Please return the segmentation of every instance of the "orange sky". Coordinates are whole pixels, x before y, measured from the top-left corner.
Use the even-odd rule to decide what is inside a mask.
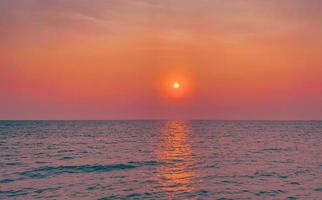
[[[218,0],[81,0],[77,1],[21,0],[1,0],[0,5],[0,119],[322,119],[322,2],[315,0],[234,0],[230,1]],[[171,84],[176,81],[182,82],[181,90],[174,91]]]

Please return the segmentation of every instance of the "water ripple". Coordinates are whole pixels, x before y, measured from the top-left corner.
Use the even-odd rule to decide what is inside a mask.
[[[59,166],[57,167],[49,166],[37,168],[31,170],[20,172],[19,174],[26,177],[33,178],[45,178],[49,176],[53,176],[68,173],[72,174],[77,173],[86,173],[103,172],[107,172],[115,170],[126,170],[133,169],[138,167],[147,166],[151,166],[160,164],[159,162],[151,161],[147,161],[145,162],[129,162],[126,164],[101,165],[86,165],[64,166]]]

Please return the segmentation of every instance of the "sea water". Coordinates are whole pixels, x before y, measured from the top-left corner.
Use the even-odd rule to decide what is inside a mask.
[[[322,122],[316,121],[0,121],[0,199],[148,199],[291,199],[322,199]]]

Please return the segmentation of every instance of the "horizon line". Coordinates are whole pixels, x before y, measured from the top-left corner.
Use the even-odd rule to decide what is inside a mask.
[[[322,121],[322,119],[165,119],[167,118],[161,119],[147,119],[143,118],[141,119],[0,119],[0,121]]]

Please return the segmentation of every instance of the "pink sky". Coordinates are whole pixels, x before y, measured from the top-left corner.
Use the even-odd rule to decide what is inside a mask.
[[[0,5],[0,119],[322,119],[322,2],[315,0],[231,0],[108,0],[51,1],[47,0],[1,0]],[[175,91],[170,85],[175,81],[182,83],[182,89]]]

